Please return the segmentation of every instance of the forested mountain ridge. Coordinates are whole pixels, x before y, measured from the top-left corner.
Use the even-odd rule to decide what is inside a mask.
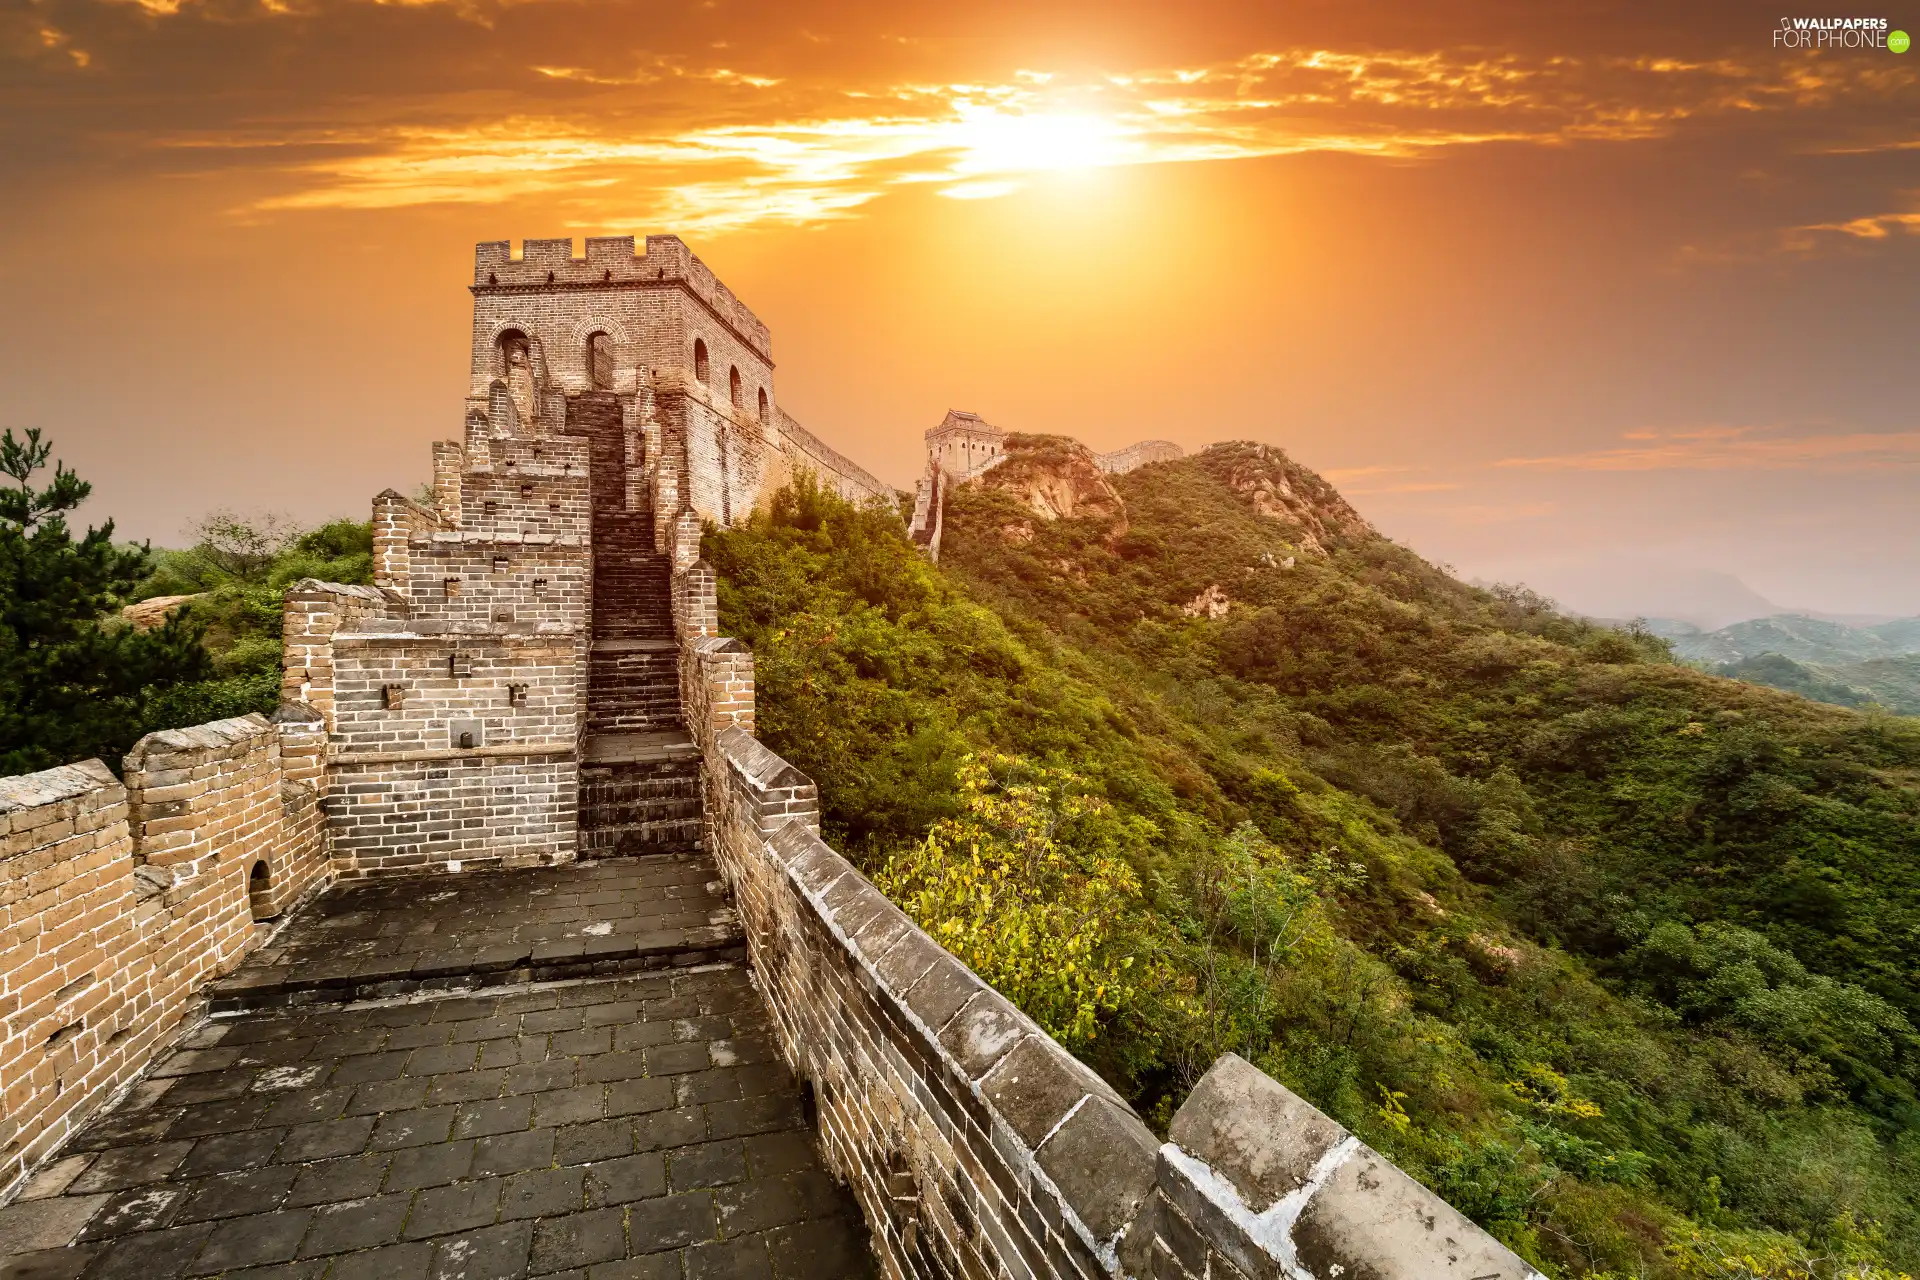
[[[1889,1275],[1920,1258],[1916,1023],[1920,1010],[1920,726],[1826,706],[1675,665],[1659,639],[1567,619],[1525,593],[1471,589],[1378,535],[1323,481],[1270,447],[1236,443],[1108,480],[1120,505],[1052,519],[990,474],[951,494],[938,570],[918,559],[886,518],[798,490],[745,529],[710,534],[706,551],[721,572],[723,625],[758,652],[762,736],[818,780],[830,831],[916,916],[1114,1080],[1153,1120],[1219,1051],[1234,1048],[1317,1102],[1555,1275]],[[1048,971],[1049,952],[1070,951],[1085,987]],[[1015,450],[1071,453],[1071,441],[1026,437]]]
[[[1838,705],[1860,707],[1874,702],[1900,714],[1920,715],[1920,619],[1908,618],[1859,627],[1801,615],[1784,614],[1737,623],[1708,633],[1684,624],[1655,625],[1670,641],[1676,654],[1716,674],[1765,684]]]

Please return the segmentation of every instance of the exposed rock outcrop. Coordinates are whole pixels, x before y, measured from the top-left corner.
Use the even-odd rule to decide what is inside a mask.
[[[1248,501],[1257,514],[1298,528],[1298,546],[1314,555],[1326,555],[1333,542],[1379,537],[1374,528],[1319,475],[1293,461],[1279,447],[1241,441],[1212,445],[1197,456],[1203,468]]]
[[[197,599],[204,593],[197,594],[157,596],[125,606],[121,611],[121,615],[135,630],[142,631],[152,630],[163,625],[176,609],[187,603]]]
[[[1011,494],[1041,519],[1103,518],[1116,522],[1109,536],[1123,536],[1127,527],[1125,503],[1098,464],[1094,454],[1082,444],[1063,436],[1016,434],[1006,436],[1006,461],[976,478],[974,483]]]
[[[1203,617],[1216,620],[1225,616],[1230,611],[1232,602],[1230,598],[1221,586],[1216,583],[1210,585],[1181,610],[1185,615],[1191,617]]]

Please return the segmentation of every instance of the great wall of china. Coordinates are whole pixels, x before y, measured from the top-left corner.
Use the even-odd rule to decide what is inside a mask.
[[[590,239],[578,260],[565,239],[477,246],[471,381],[462,439],[435,445],[432,503],[385,491],[374,500],[375,586],[302,581],[287,593],[282,709],[143,738],[118,777],[96,760],[0,781],[0,1190],[0,1253],[18,1276],[214,1275],[297,1261],[307,1275],[926,1276],[1520,1280],[1534,1273],[1485,1233],[1276,1082],[1228,1054],[1197,1084],[1161,1141],[1108,1085],[924,933],[820,837],[814,784],[754,738],[754,654],[719,633],[714,573],[699,557],[702,522],[736,523],[803,470],[850,499],[899,498],[778,408],[768,330],[676,237]],[[933,432],[912,532],[936,548],[942,490],[993,466],[999,432],[973,415],[953,414]],[[1179,452],[1150,441],[1099,460],[1117,471]]]

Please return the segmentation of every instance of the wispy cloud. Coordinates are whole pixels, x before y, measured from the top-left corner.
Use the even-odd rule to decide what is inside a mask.
[[[1839,222],[1813,224],[1798,229],[1806,233],[1836,233],[1862,240],[1884,240],[1897,233],[1920,234],[1920,211],[1870,215]]]
[[[778,94],[758,124],[688,122],[666,128],[633,125],[656,116],[600,99],[592,116],[529,111],[429,126],[409,124],[374,130],[365,141],[281,168],[281,192],[253,203],[253,212],[323,208],[372,209],[443,203],[496,203],[538,193],[619,204],[628,216],[664,217],[693,230],[845,218],[888,191],[924,184],[951,198],[977,200],[1010,195],[1039,174],[1063,170],[1201,163],[1324,151],[1407,160],[1497,142],[1546,145],[1659,137],[1702,115],[1763,111],[1854,91],[1845,75],[1780,64],[1758,70],[1733,63],[1464,57],[1438,52],[1369,53],[1297,49],[1258,53],[1215,65],[1145,69],[1072,79],[1046,70],[1022,70],[1000,83],[811,85],[742,69],[693,69],[663,62],[623,69],[540,64],[529,75],[643,97],[660,81],[708,81],[717,94]],[[738,102],[718,114],[740,118]]]
[[[1799,470],[1846,471],[1920,464],[1920,431],[1787,436],[1762,434],[1745,427],[1708,427],[1689,431],[1662,433],[1634,432],[1625,437],[1635,442],[1623,447],[1549,456],[1504,458],[1491,465],[1501,468],[1580,471],[1755,470]]]

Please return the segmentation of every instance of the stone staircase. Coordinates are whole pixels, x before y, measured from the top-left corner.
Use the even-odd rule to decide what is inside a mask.
[[[627,474],[619,407],[612,395],[586,394],[569,400],[568,429],[588,437],[592,479],[593,629],[589,659],[586,730],[580,776],[579,851],[580,858],[690,852],[700,848],[702,824],[698,757],[681,714],[676,641],[671,626],[668,559],[654,550],[652,511],[626,509]]]

